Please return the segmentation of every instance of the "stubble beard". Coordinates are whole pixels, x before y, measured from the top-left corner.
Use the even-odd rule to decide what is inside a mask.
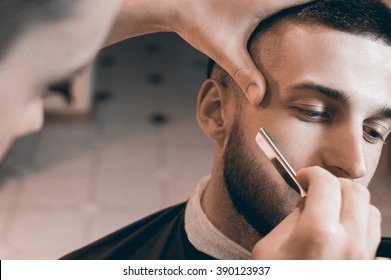
[[[282,196],[281,187],[277,181],[265,169],[262,165],[251,152],[250,146],[246,142],[241,131],[239,122],[237,120],[233,125],[223,157],[224,163],[223,176],[224,182],[233,205],[237,213],[243,217],[261,236],[265,236],[289,214],[297,203],[294,201],[297,196],[292,189],[287,189],[286,196]]]

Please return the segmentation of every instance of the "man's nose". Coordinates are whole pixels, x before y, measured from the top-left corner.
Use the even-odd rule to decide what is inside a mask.
[[[329,138],[326,144],[328,147],[324,150],[323,157],[323,163],[326,169],[336,176],[351,179],[357,179],[362,177],[366,174],[367,170],[365,158],[365,145],[363,136],[362,128],[355,131],[345,131],[342,133],[334,134],[334,137]]]

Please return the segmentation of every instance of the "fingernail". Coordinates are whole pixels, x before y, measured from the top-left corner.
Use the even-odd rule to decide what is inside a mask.
[[[256,85],[252,85],[248,88],[247,95],[249,100],[251,104],[256,105],[258,105],[260,97],[260,90],[258,86]]]

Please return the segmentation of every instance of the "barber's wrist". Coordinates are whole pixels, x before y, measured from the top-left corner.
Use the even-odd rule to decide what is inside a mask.
[[[155,32],[175,32],[175,26],[178,14],[178,7],[175,6],[179,0],[123,0],[122,6],[113,24],[112,29],[104,45],[107,46],[126,39]]]
[[[183,13],[184,7],[182,7],[186,4],[186,0],[146,0],[148,7],[149,15],[149,28],[151,28],[151,32],[174,32],[178,33],[182,24],[185,20],[187,15]]]

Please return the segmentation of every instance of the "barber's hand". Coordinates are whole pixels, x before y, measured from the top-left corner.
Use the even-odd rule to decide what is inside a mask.
[[[177,25],[173,26],[176,32],[184,39],[197,49],[206,54],[213,59],[231,75],[246,95],[250,103],[256,105],[261,102],[265,92],[266,87],[264,78],[253,62],[247,50],[247,43],[250,36],[261,20],[272,14],[277,12],[281,9],[311,1],[308,0],[203,0],[178,0],[178,4],[181,10],[180,16]]]
[[[371,204],[368,190],[363,186],[352,182],[348,180],[335,177],[327,171],[318,167],[304,168],[298,172],[298,180],[304,185],[309,187],[307,197],[301,206],[296,209],[274,229],[257,243],[253,249],[252,259],[374,259],[381,238],[380,221],[380,212]]]
[[[123,4],[105,43],[106,46],[125,39],[144,34],[163,31],[174,31],[194,47],[212,58],[232,76],[252,104],[256,105],[260,103],[264,95],[266,86],[262,75],[253,62],[247,50],[247,43],[250,36],[261,20],[285,8],[305,3],[312,0],[123,0]]]

